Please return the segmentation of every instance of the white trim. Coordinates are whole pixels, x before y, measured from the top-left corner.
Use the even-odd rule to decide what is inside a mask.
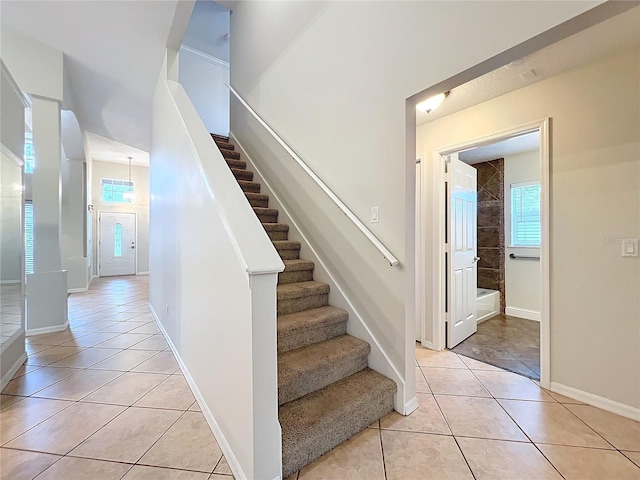
[[[19,357],[16,361],[2,378],[0,381],[0,391],[4,390],[4,389],[15,374],[24,363],[28,356],[25,350]]]
[[[284,141],[252,108],[239,94],[235,89],[228,84],[226,84],[230,91],[247,110],[263,127],[283,148],[303,170],[316,184],[336,205],[365,236],[387,260],[391,266],[399,266],[399,261],[385,246],[344,203],[318,176]]]
[[[223,60],[219,58],[206,53],[191,47],[183,44],[180,48],[180,53],[185,53],[190,55],[201,60],[216,66],[229,70],[230,66],[229,62]]]
[[[405,403],[404,407],[404,411],[401,413],[404,415],[409,415],[415,411],[419,406],[417,396],[412,397],[409,401]]]
[[[419,341],[424,348],[429,341],[427,341],[425,328],[427,308],[425,302],[426,300],[425,295],[415,295],[415,307],[416,325],[415,340]],[[423,184],[422,180],[426,166],[426,156],[423,152],[416,154],[416,188],[415,197],[419,202],[423,197]],[[421,206],[417,205],[415,211],[415,243],[416,249],[424,243],[425,233],[425,221],[421,214],[422,210]],[[419,265],[420,259],[419,255],[415,255],[415,285],[425,285],[425,280],[426,270]]]
[[[80,287],[81,288],[76,288],[68,289],[67,293],[71,294],[72,293],[80,293],[88,291],[89,288],[87,286],[86,288]]]
[[[11,160],[17,165],[21,168],[24,164],[24,160],[14,153],[10,148],[3,144],[0,144],[0,147],[2,154],[6,156]]]
[[[536,321],[540,322],[540,318],[541,316],[539,311],[515,307],[511,307],[507,306],[505,309],[505,315],[530,320]]]
[[[159,318],[152,305],[148,302],[148,307],[158,327],[161,331],[171,349],[188,384],[191,389],[198,404],[214,435],[235,478],[239,479],[246,480],[247,478],[232,450],[221,429],[207,405],[197,385],[190,374],[180,355],[165,329],[159,320]]]
[[[635,407],[618,402],[587,392],[552,381],[549,389],[551,391],[602,409],[607,411],[636,421],[640,421],[640,408]]]
[[[16,280],[4,280],[0,281],[0,285],[11,284],[20,284],[21,282],[22,281],[18,279]]]
[[[91,276],[89,280],[88,288],[89,288],[94,279],[99,278],[98,275],[91,275]]]
[[[138,260],[138,217],[136,212],[127,212],[109,211],[99,210],[97,217],[97,256],[97,264],[96,268],[97,272],[97,277],[101,277],[101,233],[101,216],[103,213],[116,215],[127,214],[134,215],[134,236],[135,240],[134,259],[134,267],[132,275],[136,275]],[[116,205],[123,205],[121,202]],[[95,275],[90,282],[95,278]],[[128,273],[123,275],[129,275]]]
[[[230,136],[242,154],[245,161],[252,166],[256,174],[260,177],[261,182],[270,192],[270,196],[278,203],[281,210],[288,218],[291,226],[296,229],[298,233],[315,258],[314,258],[328,276],[331,282],[331,290],[337,290],[348,306],[349,315],[349,319],[358,322],[366,332],[368,337],[366,340],[373,344],[375,350],[381,354],[389,368],[382,372],[380,372],[392,378],[399,388],[394,403],[396,409],[400,414],[405,407],[405,401],[398,401],[398,394],[404,396],[405,381],[402,376],[365,322],[362,316],[347,296],[344,290],[333,275],[325,263],[309,241],[281,200],[250,156],[244,148],[241,142],[230,132]]]
[[[0,61],[2,73],[5,77],[12,89],[16,94],[19,98],[25,108],[31,107],[31,102],[30,98],[26,95],[22,91],[7,67],[3,60],[0,57]]]
[[[422,210],[422,218],[426,223],[428,210],[432,213],[431,235],[416,248],[416,256],[421,258],[417,264],[427,272],[425,284],[416,284],[416,295],[424,296],[431,291],[432,341],[435,350],[443,350],[445,346],[444,331],[444,278],[446,267],[444,260],[444,227],[445,223],[444,212],[445,175],[442,157],[460,151],[493,143],[537,130],[540,134],[539,153],[541,196],[541,244],[540,248],[541,278],[540,341],[541,386],[549,389],[550,379],[550,317],[549,300],[550,296],[549,267],[550,239],[549,235],[550,207],[549,192],[550,188],[549,167],[550,118],[545,118],[522,125],[444,147],[434,149],[430,168],[432,183],[429,188],[421,189],[426,198],[419,198],[417,208],[423,205],[427,206]],[[422,181],[426,183],[427,173],[424,168],[425,176]]]
[[[59,325],[47,327],[38,328],[34,329],[27,329],[25,332],[25,336],[32,336],[45,334],[58,332],[66,330],[69,324],[68,318],[63,325]]]
[[[137,274],[135,274],[140,276],[143,275],[149,275],[149,271],[144,271],[142,272],[137,272]]]

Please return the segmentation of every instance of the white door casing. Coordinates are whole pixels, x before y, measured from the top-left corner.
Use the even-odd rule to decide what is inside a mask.
[[[448,242],[447,273],[448,294],[447,299],[447,347],[451,349],[477,331],[477,263],[479,259],[477,255],[477,169],[459,160],[456,152],[447,157],[447,201],[449,216],[447,238]]]
[[[99,246],[98,271],[100,276],[129,275],[135,274],[136,258],[136,220],[135,213],[123,213],[99,212]]]

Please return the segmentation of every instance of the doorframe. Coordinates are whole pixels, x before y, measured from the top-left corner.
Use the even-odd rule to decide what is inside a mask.
[[[543,388],[550,388],[550,234],[550,117],[538,120],[482,136],[466,140],[456,144],[434,149],[429,168],[422,167],[419,193],[416,197],[416,208],[420,213],[420,223],[416,228],[416,260],[416,306],[422,322],[420,341],[424,347],[439,351],[446,347],[445,330],[445,295],[446,269],[444,244],[445,240],[445,160],[441,157],[457,152],[483,146],[527,133],[538,131],[540,136],[539,157],[541,196],[541,242],[540,251],[541,273],[540,350],[541,375],[539,380]],[[431,318],[431,330],[428,326],[427,318]],[[431,342],[427,337],[427,333],[431,333]]]
[[[130,214],[134,216],[134,236],[135,240],[134,259],[134,271],[133,275],[138,275],[138,218],[136,212],[99,210],[97,217],[97,241],[96,256],[97,266],[96,264],[97,277],[101,277],[101,227],[102,213],[111,214]]]

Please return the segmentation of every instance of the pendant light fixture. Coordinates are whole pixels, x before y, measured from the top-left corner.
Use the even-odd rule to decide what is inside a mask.
[[[132,191],[126,191],[123,193],[123,197],[126,201],[130,202],[134,202],[136,198],[135,193]],[[131,173],[132,163],[132,157],[128,156],[129,171],[128,182],[127,187],[132,189]]]

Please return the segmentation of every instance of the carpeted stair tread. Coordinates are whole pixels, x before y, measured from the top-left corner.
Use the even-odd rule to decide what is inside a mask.
[[[225,159],[228,165],[231,169],[235,169],[244,170],[246,169],[246,162],[239,160],[229,159]]]
[[[253,179],[253,172],[242,169],[231,168],[231,170],[235,178],[239,180],[250,181],[254,180]]]
[[[269,237],[273,241],[288,241],[288,236],[289,227],[287,224],[279,223],[262,223],[263,226]]]
[[[285,240],[273,240],[272,242],[281,258],[284,260],[295,259],[299,259],[299,252],[301,247],[300,242]]]
[[[227,143],[221,141],[217,141],[216,144],[220,150],[230,150],[234,151],[235,150],[235,146],[233,144]]]
[[[278,285],[276,289],[277,297],[277,315],[284,315],[324,306],[328,304],[329,285],[324,283],[312,281],[294,283]]]
[[[313,280],[313,271],[316,265],[312,262],[307,260],[294,259],[292,260],[284,260],[285,267],[284,271],[279,273],[278,278],[278,284],[284,284],[309,281]]]
[[[277,223],[278,211],[277,209],[258,207],[252,207],[254,211],[262,223]]]
[[[279,418],[282,429],[283,445],[283,478],[285,478],[367,427],[372,423],[393,410],[393,397],[396,391],[396,384],[386,377],[369,369],[365,369],[341,380],[280,407]]]
[[[216,143],[218,142],[229,143],[229,137],[211,133],[211,136]]]
[[[346,334],[346,323],[348,319],[348,313],[342,309],[328,305],[318,308],[310,309],[295,313],[279,316],[277,320],[277,330],[278,354]]]
[[[248,192],[259,193],[261,188],[261,184],[259,183],[246,181],[238,180],[238,182],[241,188],[244,192]]]
[[[245,192],[245,195],[249,201],[252,207],[261,207],[266,208],[268,207],[269,197],[268,195],[256,193],[249,192]]]
[[[240,153],[235,151],[229,150],[220,150],[224,158],[229,159],[239,160],[240,158]]]
[[[370,345],[366,342],[349,335],[345,335],[283,353],[278,356],[278,392],[279,406],[287,403],[342,379],[367,367],[367,358],[370,351]]]

